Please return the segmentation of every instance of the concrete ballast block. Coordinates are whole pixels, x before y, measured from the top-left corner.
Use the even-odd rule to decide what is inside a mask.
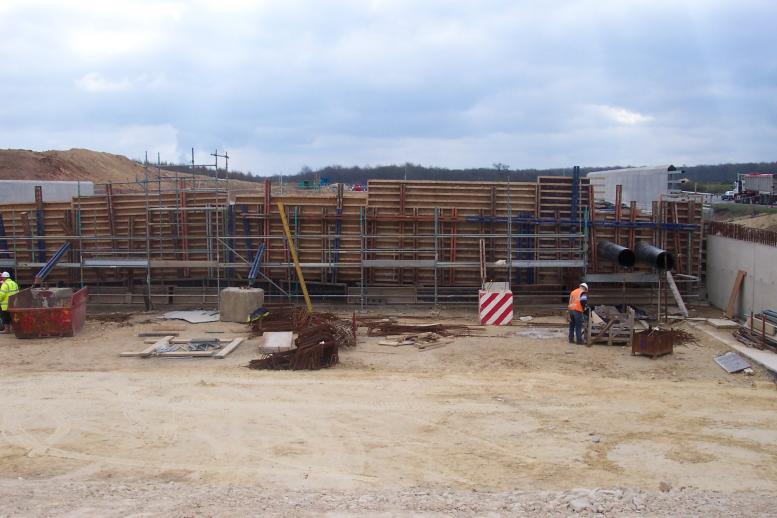
[[[220,290],[220,321],[245,323],[252,312],[263,305],[264,295],[264,290],[259,288],[243,288],[231,287]]]

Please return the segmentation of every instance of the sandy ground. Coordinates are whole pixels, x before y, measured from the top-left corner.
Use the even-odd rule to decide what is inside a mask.
[[[425,351],[376,345],[380,339],[361,336],[358,348],[344,352],[339,367],[316,372],[263,372],[243,367],[256,355],[256,341],[250,341],[224,360],[204,359],[119,358],[118,352],[145,348],[137,333],[160,327],[151,314],[134,316],[131,325],[90,321],[77,339],[20,340],[0,335],[0,515],[72,515],[79,516],[300,514],[374,515],[403,514],[558,514],[581,513],[673,515],[768,515],[777,504],[777,389],[768,374],[757,368],[755,376],[725,374],[711,359],[727,348],[701,332],[698,343],[676,348],[675,354],[654,360],[631,356],[627,348],[568,346],[562,329],[517,326],[482,329],[443,348]],[[224,330],[222,337],[244,335],[240,324],[160,324],[187,329],[181,336],[202,336],[204,329]]]
[[[754,217],[752,216],[747,216],[741,217],[731,220],[731,222],[747,227],[754,228],[772,230],[777,230],[777,214],[762,214]]]

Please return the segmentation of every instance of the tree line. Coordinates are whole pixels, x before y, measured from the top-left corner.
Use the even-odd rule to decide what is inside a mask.
[[[572,168],[530,169],[511,169],[506,164],[495,163],[492,167],[472,168],[454,168],[430,167],[409,163],[398,165],[361,166],[348,166],[332,165],[316,169],[304,166],[295,174],[283,176],[283,181],[294,183],[307,181],[312,183],[325,178],[330,183],[365,184],[369,179],[471,181],[519,181],[534,181],[539,176],[572,176]],[[686,166],[674,165],[679,169],[683,170],[688,180],[702,185],[711,184],[729,184],[736,179],[737,174],[754,172],[769,173],[777,173],[777,162],[749,162],[706,165]],[[247,181],[263,182],[268,175],[257,175],[250,172],[215,170],[210,168],[176,164],[162,163],[161,167],[166,170],[175,172]],[[581,167],[581,175],[589,172],[630,167],[617,165],[602,167]],[[275,182],[280,179],[280,175],[269,175]]]

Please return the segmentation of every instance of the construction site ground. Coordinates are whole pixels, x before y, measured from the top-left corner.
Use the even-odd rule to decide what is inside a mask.
[[[25,340],[0,334],[0,515],[165,516],[319,515],[456,514],[557,514],[742,515],[770,514],[777,506],[777,391],[769,374],[757,367],[753,376],[725,373],[712,359],[728,349],[716,339],[692,329],[699,343],[677,346],[674,354],[655,359],[631,356],[628,347],[568,345],[560,316],[548,316],[506,327],[474,328],[473,335],[432,350],[377,345],[383,338],[366,336],[361,329],[357,348],[341,351],[341,364],[328,370],[299,372],[255,371],[244,367],[257,355],[257,339],[249,340],[225,359],[120,358],[119,353],[147,348],[137,334],[165,327],[185,328],[180,337],[200,337],[205,330],[225,332],[214,337],[247,336],[245,325],[225,323],[197,324],[159,320],[159,313],[138,313],[124,323],[91,319],[76,338]],[[443,311],[438,317],[423,308],[407,315],[415,322],[477,323],[475,311]],[[372,316],[395,313],[390,307],[370,310]]]

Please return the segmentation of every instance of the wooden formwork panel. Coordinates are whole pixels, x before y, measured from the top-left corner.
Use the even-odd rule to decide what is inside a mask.
[[[47,258],[66,240],[65,224],[79,211],[84,257],[146,257],[146,245],[152,260],[232,262],[239,265],[221,274],[244,280],[261,239],[265,242],[264,265],[291,261],[276,202],[283,201],[302,263],[339,263],[340,268],[304,267],[304,275],[312,282],[357,284],[361,278],[360,259],[424,261],[435,259],[435,244],[439,261],[478,263],[480,239],[485,241],[487,263],[508,258],[507,222],[487,220],[508,216],[565,220],[571,217],[572,178],[543,176],[534,182],[445,182],[370,180],[368,193],[357,193],[274,196],[267,201],[262,191],[232,193],[230,209],[226,192],[181,190],[177,192],[104,194],[75,198],[69,203],[43,203],[43,223]],[[686,230],[620,229],[593,226],[588,257],[595,260],[595,242],[603,238],[628,246],[645,239],[670,251],[680,259],[682,273],[698,274],[703,271],[703,234]],[[657,202],[652,214],[630,209],[628,199],[619,211],[597,209],[590,204],[588,180],[582,177],[578,207],[580,220],[587,208],[596,221],[628,221],[662,223],[701,224],[701,204]],[[37,253],[37,206],[33,203],[1,206],[7,237],[27,236],[20,214],[26,213],[34,236],[15,242],[18,261],[32,261]],[[556,235],[578,231],[567,224],[553,223],[526,227],[535,235],[530,241],[537,251],[517,258],[546,259],[572,258],[573,254],[559,250],[580,245]],[[366,273],[369,284],[431,286],[436,282],[433,268],[367,268]],[[179,268],[154,268],[153,281],[173,282],[213,278],[214,272],[204,267]],[[437,285],[478,286],[481,278],[478,269],[437,269]],[[535,268],[533,283],[564,287],[576,280],[577,272],[555,268]],[[84,269],[85,282],[113,282],[132,276],[131,272]],[[296,276],[290,267],[263,267],[262,272],[277,281],[295,282]],[[53,282],[72,282],[81,275],[77,270],[54,269],[49,279]],[[592,262],[588,272],[612,272],[614,266]],[[489,271],[490,280],[506,280],[506,270]],[[26,270],[20,273],[24,283],[31,281],[34,271]],[[219,236],[232,250],[215,241]],[[235,225],[231,236],[226,235],[231,224]],[[135,271],[136,279],[145,274]]]

